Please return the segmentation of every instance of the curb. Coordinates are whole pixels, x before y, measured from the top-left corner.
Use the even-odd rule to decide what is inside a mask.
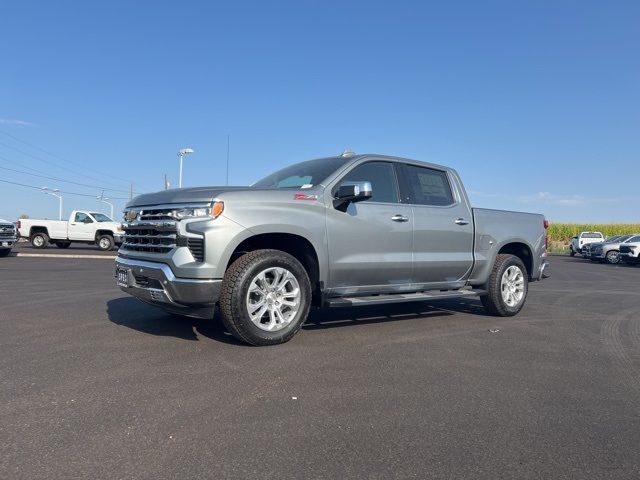
[[[81,259],[85,258],[90,259],[106,259],[115,260],[116,256],[92,255],[83,255],[61,254],[43,254],[21,253],[17,253],[11,256],[20,257],[45,258],[62,258]]]

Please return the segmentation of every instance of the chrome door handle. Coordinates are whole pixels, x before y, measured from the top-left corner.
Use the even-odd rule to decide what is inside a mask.
[[[398,222],[405,222],[409,221],[409,218],[405,216],[398,214],[397,214],[392,217],[391,216],[391,220]]]
[[[459,218],[455,220],[454,223],[458,225],[467,225],[469,222],[462,218]]]

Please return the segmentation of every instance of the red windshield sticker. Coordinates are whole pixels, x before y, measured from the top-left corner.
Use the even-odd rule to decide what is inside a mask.
[[[307,200],[314,201],[318,199],[317,195],[312,195],[301,193],[296,193],[294,196],[294,200]]]

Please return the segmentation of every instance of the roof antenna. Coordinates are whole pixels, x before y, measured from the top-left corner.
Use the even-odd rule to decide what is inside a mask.
[[[347,147],[345,149],[341,155],[341,157],[346,158],[348,158],[354,156],[355,154],[351,149]]]

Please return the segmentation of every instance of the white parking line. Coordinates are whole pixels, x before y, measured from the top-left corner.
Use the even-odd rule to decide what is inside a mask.
[[[43,254],[21,253],[16,253],[15,256],[18,257],[35,257],[60,258],[83,259],[81,258],[94,259],[110,259],[112,260],[116,258],[116,256],[99,255],[83,255],[61,254]]]

